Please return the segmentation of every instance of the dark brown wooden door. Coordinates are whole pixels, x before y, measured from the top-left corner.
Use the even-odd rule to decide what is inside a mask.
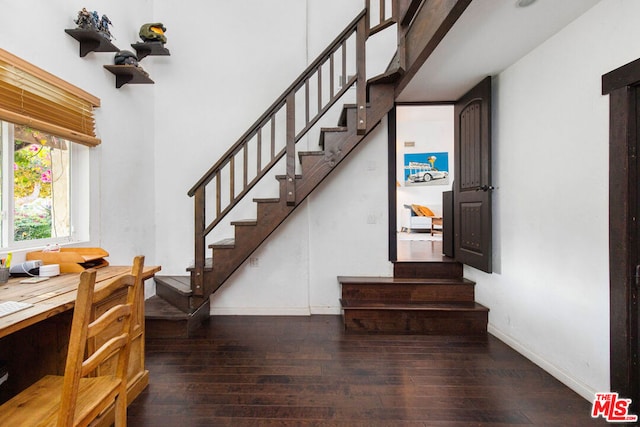
[[[491,184],[491,77],[487,77],[475,87],[456,102],[454,122],[455,148],[454,221],[454,255],[456,260],[486,272],[492,272],[492,222],[491,197],[493,188]]]
[[[638,335],[640,331],[640,306],[638,302],[640,286],[640,221],[635,220],[640,214],[640,157],[636,154],[640,152],[640,87],[636,85],[629,89],[632,99],[632,110],[629,114],[631,119],[635,119],[635,126],[630,129],[633,135],[632,158],[635,162],[635,168],[631,171],[633,175],[633,180],[630,185],[635,195],[635,205],[631,212],[631,222],[635,224],[635,234],[629,237],[633,240],[631,253],[635,254],[635,266],[630,283],[625,286],[628,291],[627,308],[630,317],[629,334],[627,340],[630,351],[626,362],[629,366],[628,371],[628,396],[624,396],[632,399],[632,414],[638,415],[640,410],[640,370],[639,366],[640,348],[640,340]]]

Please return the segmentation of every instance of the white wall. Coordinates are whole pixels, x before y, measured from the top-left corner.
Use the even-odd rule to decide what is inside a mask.
[[[640,2],[625,0],[604,0],[584,15],[494,79],[494,184],[497,188],[494,194],[494,274],[488,275],[470,268],[465,269],[465,276],[477,281],[477,300],[490,308],[490,331],[544,367],[587,399],[592,400],[594,392],[609,389],[608,172],[608,98],[601,95],[601,75],[640,56],[636,41],[640,36],[640,29],[632,18],[640,13]]]
[[[31,0],[16,1],[0,0],[0,47],[99,97],[102,104],[96,111],[97,132],[104,144],[90,151],[92,216],[91,221],[91,240],[87,245],[101,246],[110,252],[109,261],[113,264],[130,263],[133,256],[140,253],[145,254],[150,263],[155,262],[154,221],[154,176],[153,153],[155,148],[154,137],[153,106],[155,101],[153,85],[124,86],[120,89],[115,89],[115,77],[102,66],[113,62],[114,53],[91,53],[80,59],[78,42],[64,32],[65,28],[74,28],[78,10],[85,7],[108,15],[113,22],[114,44],[122,49],[130,49],[129,44],[138,40],[137,33],[142,22],[151,19],[153,1],[97,1],[81,2],[66,0],[42,2]],[[153,67],[149,66],[147,71],[155,78]],[[142,64],[147,70],[147,63]]]

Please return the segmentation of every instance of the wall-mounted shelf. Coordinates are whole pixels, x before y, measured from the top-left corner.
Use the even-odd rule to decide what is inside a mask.
[[[139,67],[132,65],[104,65],[104,68],[113,73],[116,77],[116,88],[119,88],[126,84],[154,84],[154,80],[150,79],[146,72]]]
[[[65,29],[65,32],[77,40],[80,44],[80,57],[83,57],[90,52],[117,52],[120,50],[97,31],[88,29]]]
[[[169,56],[170,54],[169,49],[165,48],[163,43],[159,41],[152,41],[150,42],[143,42],[132,44],[130,45],[136,50],[136,54],[139,60],[143,60],[142,59],[147,56]]]

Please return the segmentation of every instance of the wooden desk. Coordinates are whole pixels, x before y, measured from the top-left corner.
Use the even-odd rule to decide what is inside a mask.
[[[0,301],[20,301],[32,303],[31,307],[0,318],[0,360],[5,364],[9,376],[7,381],[0,386],[0,403],[16,394],[47,374],[63,375],[72,318],[79,280],[79,273],[68,273],[34,284],[26,284],[18,283],[24,278],[11,278],[8,283],[0,284]],[[148,384],[148,372],[144,366],[144,289],[141,287],[138,306],[134,318],[136,329],[133,335],[129,368],[129,401],[133,400]],[[108,266],[97,269],[96,281],[100,282],[130,271],[131,266]],[[151,278],[160,270],[160,266],[144,266],[143,279]],[[105,310],[122,296],[116,295],[101,309]]]

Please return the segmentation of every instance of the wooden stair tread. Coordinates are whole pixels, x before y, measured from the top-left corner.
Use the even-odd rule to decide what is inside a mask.
[[[192,295],[192,293],[189,276],[160,276],[156,275],[154,279],[155,279],[156,283],[161,282],[164,286],[168,286],[172,288],[177,292],[184,296],[188,296]]]
[[[448,285],[467,285],[472,286],[476,283],[465,278],[403,278],[393,277],[373,276],[369,277],[365,276],[338,276],[338,281],[342,284],[373,285]]]
[[[380,310],[397,311],[401,310],[408,311],[454,311],[459,312],[468,311],[489,312],[488,308],[474,302],[466,303],[462,302],[440,303],[421,303],[397,302],[347,301],[341,299],[341,304],[344,309],[355,310]]]
[[[231,222],[231,225],[234,226],[253,226],[257,225],[257,220],[255,219],[245,219],[243,220],[236,220]]]
[[[341,126],[337,127],[325,127],[321,128],[320,132],[319,141],[319,145],[324,151],[325,149],[325,137],[327,133],[342,133],[346,132],[350,129],[349,128],[344,126]]]
[[[213,269],[213,259],[211,258],[206,258],[205,261],[205,265],[204,267],[205,271],[212,271]],[[186,271],[191,272],[195,270],[195,266],[194,265],[190,265],[192,266],[187,267]]]
[[[280,198],[255,198],[252,200],[256,203],[278,203],[280,202]]]
[[[300,163],[302,163],[304,157],[316,157],[325,156],[325,151],[300,151],[296,154],[298,154],[298,159]]]
[[[184,320],[189,318],[190,314],[182,311],[158,296],[155,295],[145,301],[145,319],[179,320]]]
[[[402,68],[398,67],[387,71],[377,76],[370,78],[367,82],[368,85],[373,84],[377,84],[394,83],[403,76],[404,72]]]
[[[233,249],[235,246],[235,239],[233,238],[227,238],[211,244],[210,243],[209,248],[216,249]]]

